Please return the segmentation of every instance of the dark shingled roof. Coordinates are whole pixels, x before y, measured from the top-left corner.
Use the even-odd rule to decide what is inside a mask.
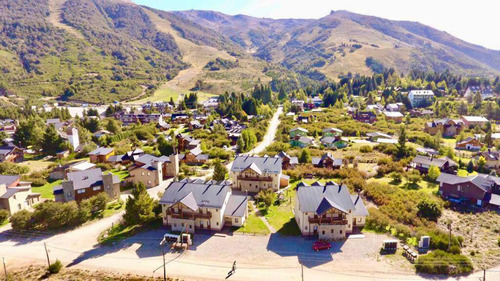
[[[4,184],[8,187],[9,186],[14,182],[16,181],[21,177],[18,175],[0,175],[0,184]]]
[[[488,192],[493,185],[500,183],[500,178],[484,174],[479,174],[471,176],[465,177],[461,177],[453,174],[441,173],[437,180],[438,182],[442,183],[446,183],[452,185],[469,182],[482,189],[483,191]]]
[[[264,173],[270,173],[277,174],[281,173],[282,169],[282,159],[274,157],[267,157],[245,156],[237,156],[235,159],[231,168],[231,172],[240,172],[246,169],[253,163]]]
[[[200,183],[194,183],[186,181],[187,182],[173,182],[168,186],[160,200],[160,204],[168,204],[170,205],[179,202],[187,195],[191,192],[195,200],[197,205],[201,207],[202,206],[214,208],[221,208],[223,205],[227,195],[230,190],[230,185],[220,185]]]
[[[247,208],[248,201],[246,196],[243,194],[232,194],[229,199],[224,213],[225,216],[239,217],[243,217]]]
[[[93,168],[95,169],[84,170],[86,171],[71,172],[67,174],[67,177],[68,181],[73,181],[73,184],[74,190],[96,186],[98,186],[102,185],[102,170],[99,168]]]
[[[353,211],[355,210],[355,206],[349,193],[347,186],[331,185],[325,186],[312,186],[308,187],[304,186],[298,188],[297,193],[297,198],[299,201],[299,207],[302,212],[313,212],[317,214],[325,213],[325,208],[330,208],[332,207],[344,212]],[[318,213],[318,211],[322,212]]]

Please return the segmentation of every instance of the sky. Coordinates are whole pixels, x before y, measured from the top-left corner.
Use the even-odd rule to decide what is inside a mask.
[[[500,1],[490,0],[416,0],[410,1],[404,0],[290,0],[150,0],[132,0],[136,3],[163,10],[171,11],[195,9],[204,10],[213,10],[232,15],[243,14],[256,17],[281,18],[320,18],[328,15],[331,10],[347,10],[352,12],[395,20],[403,20],[416,21],[446,32],[466,41],[492,49],[500,50],[500,38],[499,34],[500,22]]]

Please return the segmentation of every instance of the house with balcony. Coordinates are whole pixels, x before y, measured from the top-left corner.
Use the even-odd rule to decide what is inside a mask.
[[[35,204],[40,202],[41,198],[41,194],[32,192],[30,182],[21,182],[21,176],[17,175],[0,175],[0,208],[8,211],[11,215],[18,211],[31,208]]]
[[[61,184],[53,188],[53,192],[56,202],[68,202],[74,200],[78,202],[89,198],[102,192],[106,192],[111,199],[118,199],[120,195],[120,180],[117,176],[110,173],[104,174],[100,168],[95,168],[87,170],[67,173],[67,177]]]
[[[177,231],[189,233],[194,233],[198,229],[220,231],[224,226],[233,227],[243,226],[248,215],[248,203],[247,196],[243,193],[233,192],[229,183],[225,181],[217,183],[213,181],[203,182],[198,180],[194,181],[183,179],[185,180],[172,182],[166,189],[162,197],[159,202],[162,207],[163,224],[171,228],[172,231]]]
[[[403,122],[404,115],[401,112],[397,111],[384,111],[383,113],[387,121],[393,121],[398,124],[402,122]]]
[[[233,189],[245,192],[246,191],[253,193],[257,193],[261,190],[268,189],[278,191],[280,187],[285,187],[289,184],[282,176],[282,159],[278,157],[264,157],[240,155],[235,158],[230,171],[230,178],[233,183]]]
[[[369,111],[357,111],[352,114],[353,119],[354,119],[360,122],[367,123],[371,124],[377,121],[376,115],[373,112]]]
[[[294,208],[295,219],[303,236],[318,236],[319,239],[330,240],[343,240],[356,228],[364,226],[368,212],[363,202],[362,198],[358,195],[351,195],[346,185],[339,185],[331,182],[325,185],[318,184],[309,186],[298,184],[297,195]]]

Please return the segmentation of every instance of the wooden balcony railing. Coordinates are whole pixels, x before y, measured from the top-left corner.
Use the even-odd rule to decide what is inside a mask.
[[[273,179],[270,177],[256,177],[242,176],[238,176],[237,178],[238,180],[247,181],[263,181],[272,182]]]
[[[338,225],[343,225],[348,224],[348,221],[344,218],[336,218],[329,217],[325,218],[309,218],[309,223],[323,224]]]
[[[171,216],[172,218],[181,219],[186,219],[190,220],[199,219],[211,219],[212,215],[211,212],[204,213],[192,212],[180,212],[176,213],[171,210],[167,210],[166,214],[167,216]]]

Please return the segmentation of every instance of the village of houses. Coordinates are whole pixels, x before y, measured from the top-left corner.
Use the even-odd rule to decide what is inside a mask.
[[[267,249],[262,250],[277,260],[283,258],[284,248],[308,267],[325,266],[331,263],[345,265],[355,260],[364,262],[368,269],[379,267],[388,272],[414,271],[412,265],[419,257],[435,250],[428,241],[430,235],[414,236],[400,233],[395,229],[384,232],[370,224],[372,209],[379,213],[385,209],[375,195],[354,185],[355,180],[340,174],[344,170],[357,170],[368,186],[384,183],[391,187],[415,189],[444,206],[443,217],[454,219],[453,235],[464,235],[466,230],[476,232],[478,242],[466,241],[462,247],[462,254],[471,258],[475,269],[480,265],[470,254],[476,243],[483,247],[497,246],[499,224],[492,225],[481,235],[481,224],[492,218],[497,221],[500,208],[500,178],[495,175],[500,166],[500,152],[491,143],[500,138],[500,133],[491,132],[488,140],[474,128],[494,127],[495,122],[484,117],[463,115],[441,119],[428,107],[436,98],[432,90],[412,90],[407,94],[413,108],[408,108],[402,103],[368,104],[358,108],[346,103],[342,109],[324,107],[321,97],[311,97],[305,100],[293,99],[273,111],[271,116],[252,116],[245,122],[213,114],[219,103],[217,96],[201,102],[195,108],[179,111],[174,104],[163,102],[121,107],[119,111],[106,115],[106,106],[86,106],[66,120],[52,118],[45,120],[45,126],[53,126],[69,148],[51,155],[17,144],[14,137],[18,124],[16,120],[2,120],[0,130],[5,133],[4,145],[0,149],[0,161],[14,163],[45,174],[46,184],[35,186],[22,175],[6,174],[0,176],[0,207],[11,216],[24,210],[31,212],[46,201],[79,203],[104,192],[109,198],[109,203],[127,199],[131,193],[130,187],[140,182],[159,203],[161,223],[153,232],[154,245],[161,255],[158,244],[165,237],[174,237],[171,251],[186,251],[198,259],[212,260],[224,254],[226,259],[252,263],[255,259],[233,255],[229,249],[219,249],[222,253],[210,255],[203,247],[225,247],[217,244],[217,236],[225,235],[251,249],[254,239],[266,239]],[[96,119],[114,119],[124,132],[139,124],[152,126],[157,134],[150,139],[94,147],[83,155],[81,151],[86,144],[81,141],[76,119],[83,118],[83,111],[97,109]],[[393,169],[382,175],[377,172],[380,166],[391,166],[378,160],[387,156],[383,148],[401,146],[400,127],[406,127],[407,135],[416,121],[419,131],[439,139],[448,154],[408,138],[402,143],[415,151],[401,169]],[[207,147],[212,137],[197,139],[201,132],[213,132],[221,129],[228,143],[221,148],[230,156],[222,160],[223,179],[214,179],[216,158]],[[244,151],[238,149],[243,131],[250,129],[259,121],[267,125],[265,133],[253,147]],[[362,132],[347,133],[342,123],[327,122],[333,116],[364,127]],[[159,135],[172,145],[172,153],[164,156],[155,149]],[[111,138],[117,133],[100,126],[90,137],[97,143],[100,138]],[[7,242],[17,233],[6,218],[0,229]],[[461,220],[469,220],[473,213],[485,218],[474,228],[465,226]],[[465,90],[465,95],[481,92],[484,100],[492,97],[491,89],[474,88]],[[500,252],[492,249],[485,257],[490,258],[489,266],[499,265]],[[422,224],[448,233],[447,223],[437,219],[429,224]],[[111,211],[110,217],[119,218],[125,211],[123,206]],[[65,106],[61,104],[35,109],[45,111]],[[269,149],[279,141],[287,150]],[[384,250],[393,251],[397,258],[388,258]],[[128,236],[144,237],[149,230]],[[412,180],[407,174],[415,175],[418,170],[419,180]],[[192,235],[188,242],[179,237],[185,234]],[[279,250],[274,250],[269,239],[277,243]],[[31,231],[24,231],[22,237],[27,239]],[[266,205],[266,195],[273,199]],[[387,215],[394,224],[397,218]],[[82,228],[98,222],[87,222]],[[57,231],[79,231],[65,228]],[[57,248],[51,254],[56,258]],[[376,126],[382,122],[388,126]]]

